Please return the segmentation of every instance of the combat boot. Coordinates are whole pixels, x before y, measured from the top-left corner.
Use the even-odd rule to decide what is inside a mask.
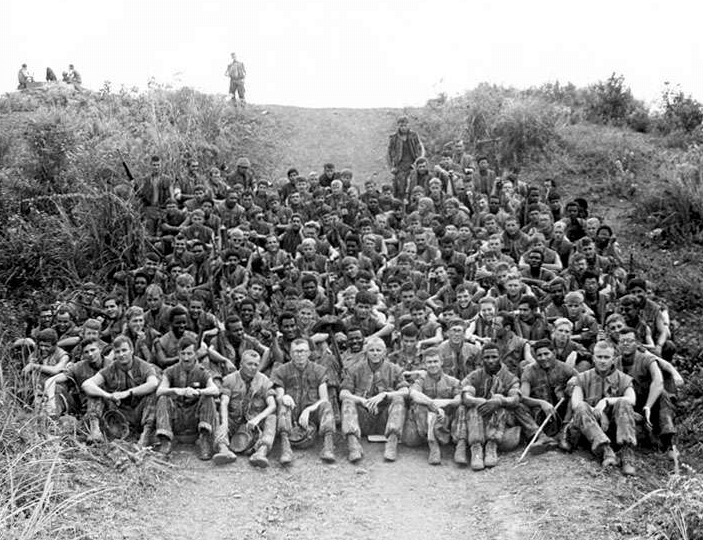
[[[336,460],[334,450],[334,433],[330,432],[324,434],[323,447],[320,454],[321,460],[325,462],[335,462]]]
[[[497,447],[497,443],[494,441],[488,441],[485,446],[485,450],[484,465],[488,468],[496,466],[498,462]]]
[[[169,455],[172,450],[172,441],[168,437],[162,436],[158,436],[160,442],[158,452],[165,456]]]
[[[553,438],[541,433],[537,438],[531,448],[529,453],[536,455],[543,453],[554,447],[556,445],[556,441]]]
[[[269,466],[269,462],[267,458],[268,449],[265,444],[261,444],[257,450],[250,456],[249,461],[253,467],[265,468]]]
[[[385,444],[384,457],[385,461],[395,461],[397,458],[397,452],[398,436],[394,433],[388,436]]]
[[[227,444],[222,442],[218,444],[218,449],[217,453],[213,457],[213,462],[217,465],[223,465],[235,462],[237,458],[236,454],[235,454],[228,448]]]
[[[573,451],[573,445],[568,433],[566,429],[562,429],[559,434],[558,441],[558,445],[559,449],[565,452],[569,453]]]
[[[281,448],[280,461],[281,465],[286,465],[290,464],[293,460],[293,454],[288,435],[287,433],[281,433],[280,436],[281,444]]]
[[[210,434],[205,432],[201,432],[196,443],[198,454],[199,459],[205,461],[212,459],[213,455],[212,442],[211,444]]]
[[[99,443],[104,442],[104,438],[100,427],[99,418],[90,418],[90,431],[86,439],[88,443]]]
[[[483,448],[482,444],[473,444],[471,447],[471,468],[475,471],[479,471],[484,469]]]
[[[143,430],[139,438],[137,445],[142,448],[146,447],[151,446],[154,432],[153,426],[149,425],[143,427]]]
[[[602,467],[606,468],[611,467],[617,465],[617,458],[614,452],[609,444],[605,443],[600,446],[600,452],[602,456]]]
[[[454,456],[454,461],[456,464],[463,465],[467,465],[467,444],[465,440],[461,439],[457,441]]]
[[[428,463],[432,465],[441,465],[441,451],[439,443],[436,441],[428,441],[429,448],[429,452]]]
[[[361,460],[363,456],[363,450],[361,445],[357,436],[353,434],[349,434],[347,437],[348,453],[348,459],[351,463],[355,463]]]
[[[634,452],[631,446],[627,445],[622,447],[621,452],[621,460],[622,472],[624,475],[631,476],[635,475],[636,472],[633,464],[634,456]]]

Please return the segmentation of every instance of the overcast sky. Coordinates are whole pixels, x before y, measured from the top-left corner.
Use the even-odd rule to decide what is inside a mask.
[[[0,0],[0,92],[16,89],[18,68],[25,61],[37,79],[43,80],[46,66],[51,66],[58,76],[73,62],[89,88],[98,89],[109,79],[116,89],[119,85],[145,87],[150,76],[163,83],[193,86],[206,92],[227,93],[228,82],[223,73],[233,50],[246,65],[248,98],[253,102],[311,106],[367,107],[420,105],[441,91],[453,95],[484,81],[526,88],[556,79],[584,85],[607,78],[613,71],[624,74],[636,97],[651,102],[668,80],[703,102],[703,41],[700,37],[702,7],[695,1],[672,0],[666,1],[593,0],[589,2],[504,0],[500,1],[437,0],[198,0],[112,0],[108,2],[79,0]]]

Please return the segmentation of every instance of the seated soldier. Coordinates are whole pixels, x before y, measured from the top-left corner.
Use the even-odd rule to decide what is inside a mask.
[[[564,318],[557,318],[554,322],[551,337],[552,344],[557,360],[561,361],[581,372],[585,371],[591,367],[590,359],[591,355],[583,346],[571,340],[571,335],[573,327],[573,323],[568,319]]]
[[[108,364],[101,354],[100,341],[96,338],[92,339],[84,339],[80,346],[82,353],[81,358],[78,362],[69,364],[64,371],[51,378],[49,382],[55,386],[55,416],[60,417],[64,415],[69,415],[77,417],[85,417],[89,422],[89,432],[87,442],[102,442],[103,438],[98,417],[86,415],[88,401],[86,396],[81,389],[83,383]]]
[[[130,339],[124,336],[117,336],[112,343],[114,358],[113,363],[103,368],[83,383],[82,388],[88,397],[88,418],[100,418],[105,408],[118,411],[123,415],[133,431],[141,429],[138,444],[143,447],[150,445],[154,429],[155,415],[154,417],[155,391],[159,383],[156,374],[154,366],[141,359],[134,356]]]
[[[187,337],[196,342],[198,341],[198,335],[186,329],[188,322],[188,311],[182,306],[177,306],[171,309],[169,316],[170,326],[170,330],[158,339],[154,341],[154,356],[156,365],[163,369],[175,364],[179,361],[180,354],[179,343],[183,337]],[[197,352],[199,358],[205,356],[205,350],[202,346]]]
[[[457,438],[468,442],[471,449],[471,468],[476,471],[495,466],[498,461],[497,448],[505,432],[508,410],[516,408],[520,399],[518,378],[501,362],[497,344],[490,342],[484,345],[482,352],[483,366],[469,374],[461,383],[462,389],[462,404],[457,411]]]
[[[362,458],[363,454],[359,439],[362,435],[375,434],[382,428],[387,439],[384,455],[385,460],[394,461],[397,457],[397,445],[401,436],[406,413],[406,398],[409,394],[408,385],[403,376],[402,368],[389,362],[386,357],[386,346],[381,338],[368,338],[366,346],[366,360],[347,373],[340,388],[340,398],[342,402],[342,431],[348,442],[349,461],[356,462]]]
[[[545,427],[543,431],[533,444],[533,451],[551,448],[556,442],[552,437],[561,431],[560,436],[564,437],[560,419],[568,416],[569,410],[569,399],[577,373],[574,368],[556,359],[551,341],[545,339],[536,342],[533,348],[536,361],[525,367],[521,376],[521,404],[516,411],[516,418],[527,437],[531,439],[538,429],[538,424],[548,417],[552,418]]]
[[[290,349],[292,360],[274,368],[271,377],[275,388],[278,405],[278,429],[281,440],[281,464],[285,465],[292,462],[293,456],[290,444],[290,437],[294,424],[300,426],[303,430],[318,431],[324,436],[324,444],[319,458],[326,462],[335,462],[334,441],[335,424],[333,410],[328,398],[327,385],[327,371],[325,367],[310,361],[310,346],[308,340],[301,338],[293,340]]]
[[[276,432],[276,404],[273,384],[267,376],[260,372],[261,357],[256,351],[248,350],[243,353],[239,370],[227,375],[222,382],[222,394],[220,398],[220,426],[218,430],[217,441],[218,450],[212,460],[218,465],[234,462],[237,457],[229,445],[238,430],[245,429],[256,439],[252,447],[254,451],[249,460],[252,465],[258,467],[269,467],[267,456],[273,445]],[[259,427],[263,423],[263,430]]]
[[[437,348],[439,354],[442,361],[442,369],[444,373],[461,380],[478,367],[478,363],[480,356],[480,347],[471,343],[465,342],[465,334],[466,326],[463,320],[459,319],[452,319],[447,323],[446,338]]]
[[[637,445],[634,408],[636,400],[632,377],[615,368],[613,346],[607,342],[601,341],[596,343],[593,353],[594,368],[579,374],[571,399],[573,417],[567,429],[567,437],[560,441],[560,447],[569,452],[580,436],[584,436],[590,444],[592,452],[601,458],[603,467],[611,467],[617,465],[617,459],[611,445],[614,434],[617,438],[616,442],[621,448],[622,472],[627,475],[635,474],[633,459],[633,448]]]
[[[437,348],[428,348],[423,353],[426,373],[415,380],[410,388],[410,399],[412,403],[410,410],[410,415],[413,422],[418,436],[427,440],[429,447],[429,453],[428,462],[433,465],[441,465],[441,453],[440,444],[448,444],[451,439],[452,427],[456,409],[461,403],[461,389],[459,380],[443,372],[442,361]],[[454,457],[456,464],[466,464],[466,440],[459,440]]]
[[[197,445],[200,460],[212,459],[212,434],[217,421],[215,398],[219,396],[219,390],[215,385],[209,373],[197,362],[196,341],[189,337],[183,337],[178,341],[179,361],[165,370],[156,393],[156,434],[160,442],[159,452],[165,455],[170,454],[174,435],[198,431]]]
[[[29,357],[28,362],[23,368],[22,373],[31,377],[32,387],[32,399],[36,411],[48,404],[50,413],[54,403],[53,394],[53,385],[46,385],[50,378],[64,370],[69,360],[69,355],[61,348],[57,346],[58,338],[56,331],[51,327],[38,332],[36,337],[37,345],[36,349]]]
[[[634,328],[626,327],[620,330],[619,342],[620,356],[619,361],[621,370],[632,378],[636,399],[634,410],[643,417],[645,430],[653,436],[658,437],[664,450],[670,453],[676,431],[673,421],[673,406],[668,396],[664,391],[663,374],[656,356],[639,348],[641,344],[637,340]]]
[[[421,369],[423,365],[422,357],[419,351],[418,342],[419,331],[415,325],[411,324],[407,324],[400,330],[400,347],[389,354],[388,359],[391,363],[395,364],[402,368],[405,372],[414,372]]]

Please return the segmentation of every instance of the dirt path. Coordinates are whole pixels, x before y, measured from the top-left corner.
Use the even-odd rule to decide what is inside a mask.
[[[197,460],[189,450],[177,453],[175,475],[145,497],[135,500],[127,499],[105,510],[105,516],[96,527],[96,537],[128,539],[150,538],[215,540],[283,539],[416,539],[459,538],[509,540],[566,538],[598,540],[618,537],[606,523],[623,508],[616,496],[632,490],[632,484],[617,473],[603,474],[590,456],[566,456],[555,453],[532,458],[515,469],[516,453],[503,457],[497,468],[479,474],[452,464],[447,448],[441,468],[427,465],[425,449],[400,448],[400,458],[395,464],[383,463],[380,445],[365,444],[366,457],[358,467],[346,462],[344,444],[338,440],[338,464],[324,465],[318,460],[316,449],[298,453],[295,464],[284,470],[277,463],[278,452],[275,448],[271,468],[262,471],[251,468],[245,459],[222,469]],[[385,180],[387,176],[384,153],[398,110],[302,109],[267,105],[259,109],[277,117],[284,129],[282,154],[303,173],[321,171],[323,162],[332,161],[339,168],[352,167],[357,184],[370,177]]]
[[[554,454],[532,457],[516,468],[517,452],[503,457],[497,468],[478,473],[453,465],[448,447],[444,453],[444,464],[439,467],[428,466],[424,449],[401,448],[397,463],[383,463],[381,445],[365,444],[366,456],[360,465],[352,465],[344,460],[341,440],[337,445],[339,461],[327,466],[317,459],[317,449],[299,452],[293,465],[284,469],[277,464],[275,450],[271,468],[264,470],[253,469],[243,458],[233,465],[220,468],[198,461],[189,449],[184,448],[173,457],[178,472],[147,498],[124,502],[105,517],[97,529],[103,538],[128,539],[154,538],[211,540],[238,539],[302,540],[327,539],[418,539],[461,538],[501,540],[569,538],[609,539],[619,537],[609,528],[608,521],[622,506],[604,493],[626,492],[628,482],[618,474],[604,475],[591,457]]]

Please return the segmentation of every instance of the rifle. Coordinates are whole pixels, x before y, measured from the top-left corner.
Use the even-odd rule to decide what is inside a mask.
[[[125,160],[121,151],[121,150],[117,149],[118,154],[127,177],[132,184],[135,180],[135,179],[128,165]]]
[[[629,264],[628,279],[631,279],[635,277],[634,270],[634,258],[633,253],[630,253],[629,260]]]

